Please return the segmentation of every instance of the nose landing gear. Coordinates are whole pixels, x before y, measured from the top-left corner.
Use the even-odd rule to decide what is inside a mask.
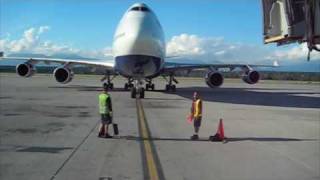
[[[136,80],[133,88],[131,88],[131,98],[137,98],[137,96],[138,94],[139,98],[144,98],[145,96],[145,89],[142,87],[143,83],[141,80]]]
[[[138,89],[134,87],[134,88],[131,89],[131,98],[137,98],[137,94],[139,97],[140,98],[144,98],[145,94],[145,89],[144,88],[140,88]]]

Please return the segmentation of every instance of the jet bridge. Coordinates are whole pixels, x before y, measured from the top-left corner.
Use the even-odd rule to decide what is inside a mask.
[[[263,11],[264,33],[264,44],[273,43],[277,43],[277,45],[280,45],[298,42],[298,43],[307,42],[309,51],[315,50],[320,51],[316,44],[320,44],[320,0],[262,0]]]

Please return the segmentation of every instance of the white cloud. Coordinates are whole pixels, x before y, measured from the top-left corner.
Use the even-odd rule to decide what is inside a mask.
[[[204,62],[211,62],[215,61],[226,62],[244,62],[261,61],[261,55],[268,52],[262,49],[257,48],[252,45],[247,45],[239,43],[229,43],[225,41],[223,37],[200,37],[196,35],[181,34],[181,35],[173,37],[168,43],[167,48],[167,52],[169,56],[175,55],[182,56],[190,57],[193,59],[198,59]]]
[[[215,52],[215,55],[222,55],[226,53],[226,51],[224,50],[220,50],[222,51]]]
[[[228,63],[240,63],[238,62],[247,63],[255,63],[268,62],[276,60],[306,60],[308,51],[306,44],[297,44],[291,45],[291,48],[285,47],[277,47],[277,49],[272,48],[267,45],[257,45],[238,43],[234,43],[226,42],[223,37],[200,37],[196,35],[182,34],[181,35],[175,36],[170,39],[167,45],[167,52],[169,56],[182,56],[187,58],[190,57],[193,59],[197,59],[204,62],[212,62],[216,61]],[[320,53],[315,51],[311,54],[311,58],[315,60],[320,60]]]
[[[0,39],[0,51],[5,51],[6,49],[7,44],[9,43],[8,40],[9,39]]]
[[[66,45],[59,45],[54,43],[50,41],[44,41],[46,42],[41,42],[31,50],[33,50],[33,52],[43,54],[49,55],[59,53],[64,53],[69,54],[74,53],[78,53],[81,51],[77,49],[75,49]]]
[[[189,55],[199,55],[204,53],[204,49],[203,51],[202,46],[203,41],[202,39],[195,35],[182,34],[178,36],[175,36],[168,42],[167,47],[167,52],[169,55],[173,55],[177,54],[182,55],[180,54]]]
[[[103,58],[111,56],[111,48],[109,47],[99,50],[94,50],[88,51],[75,48],[68,45],[62,44],[57,44],[50,41],[41,39],[41,35],[49,31],[51,27],[47,26],[41,26],[39,27],[33,27],[25,30],[21,38],[16,40],[10,40],[9,35],[4,39],[0,39],[0,51],[4,51],[6,54],[15,53],[31,53],[48,55],[59,54],[74,54],[85,57],[96,58]]]
[[[44,31],[50,27],[47,26],[42,26],[38,28],[32,28],[25,30],[21,39],[15,40],[10,40],[9,38],[3,39],[0,40],[0,50],[2,51],[14,53],[31,51],[36,47],[39,45],[39,40],[40,36]]]
[[[304,43],[299,45],[298,45],[288,49],[289,50],[278,50],[273,53],[273,55],[275,58],[282,59],[299,60],[300,59],[306,58],[308,53],[308,48],[306,43]],[[311,54],[310,53],[312,59],[319,60],[320,58],[320,53],[316,51],[312,51]]]
[[[39,28],[38,33],[41,34],[44,32],[46,32],[50,30],[50,27],[48,26],[42,26],[40,27]]]

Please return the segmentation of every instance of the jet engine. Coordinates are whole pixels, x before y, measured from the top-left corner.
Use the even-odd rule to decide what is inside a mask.
[[[205,80],[208,86],[212,88],[218,87],[222,85],[224,80],[224,79],[221,73],[220,73],[216,71],[210,71],[206,74],[205,79]]]
[[[254,84],[258,82],[260,78],[260,76],[259,72],[252,70],[251,71],[247,71],[242,78],[243,81],[249,84]]]
[[[72,70],[66,67],[59,67],[55,69],[53,73],[55,78],[57,82],[64,84],[68,83],[69,82],[73,79],[73,76],[74,74]]]
[[[36,71],[35,67],[33,67],[35,66],[27,62],[26,63],[18,64],[16,67],[16,72],[19,76],[26,77],[31,77]]]

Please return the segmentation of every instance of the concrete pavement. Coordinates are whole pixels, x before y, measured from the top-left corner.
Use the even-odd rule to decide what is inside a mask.
[[[176,93],[167,93],[163,91],[165,82],[160,79],[156,80],[157,91],[146,93],[146,98],[138,102],[130,97],[130,93],[122,90],[125,81],[120,78],[115,80],[115,90],[111,92],[114,109],[115,120],[119,125],[120,137],[109,139],[97,138],[99,118],[97,110],[97,95],[100,91],[99,76],[82,76],[76,75],[74,81],[67,85],[60,85],[49,75],[37,75],[27,79],[18,77],[14,74],[0,74],[0,179],[147,179],[151,177],[162,179],[235,179],[239,180],[258,179],[319,179],[320,159],[320,111],[320,93],[319,84],[265,81],[253,86],[243,83],[239,80],[228,80],[220,89],[209,89],[202,80],[186,79],[181,80]],[[192,94],[197,89],[204,100],[204,115],[200,133],[201,141],[189,141],[193,129],[186,121],[186,117],[189,112]],[[225,133],[228,138],[226,143],[206,141],[208,137],[216,132],[219,118],[224,118]],[[141,122],[146,123],[145,130],[141,127]]]

